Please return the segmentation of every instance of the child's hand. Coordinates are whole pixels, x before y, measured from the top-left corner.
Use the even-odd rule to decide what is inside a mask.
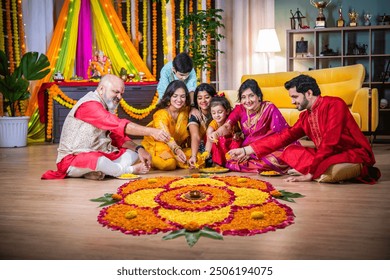
[[[209,138],[211,142],[215,143],[219,142],[218,141],[219,134],[215,131],[216,132],[211,132],[213,133],[209,134]]]
[[[195,156],[191,156],[188,161],[189,167],[191,169],[196,168],[197,166],[197,157]]]

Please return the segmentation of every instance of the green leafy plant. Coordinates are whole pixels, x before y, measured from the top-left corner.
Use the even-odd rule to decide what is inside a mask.
[[[107,193],[103,196],[98,198],[92,199],[90,199],[90,201],[95,202],[104,202],[98,206],[100,207],[103,207],[109,205],[114,204],[118,202],[118,200],[113,198],[111,193]]]
[[[218,33],[218,28],[226,28],[222,22],[222,16],[219,14],[224,11],[221,9],[210,9],[206,10],[199,10],[195,13],[190,13],[184,16],[178,23],[178,28],[182,28],[187,31],[184,37],[184,47],[191,56],[194,64],[194,68],[200,71],[205,70],[210,71],[211,68],[215,66],[215,61],[217,53],[223,53],[223,51],[219,50],[217,46],[218,42],[225,38],[222,34]],[[206,43],[209,37],[213,41],[209,44]],[[188,31],[192,28],[192,34]]]
[[[9,59],[4,51],[0,51],[0,91],[4,97],[4,109],[9,108],[10,116],[14,117],[16,114],[16,109],[19,104],[19,101],[29,99],[30,95],[29,89],[30,81],[43,79],[50,71],[50,63],[46,55],[35,52],[27,52],[22,57],[19,64],[12,73],[10,73],[9,66]]]
[[[210,228],[206,227],[203,228],[195,231],[191,231],[184,229],[173,231],[167,235],[162,238],[164,240],[168,240],[177,238],[181,236],[185,236],[187,243],[190,247],[192,247],[196,244],[200,237],[205,237],[214,239],[223,240],[223,236],[217,232]]]
[[[279,192],[283,195],[279,197],[276,198],[279,199],[284,200],[290,202],[294,202],[296,201],[292,198],[298,198],[305,197],[305,196],[299,193],[288,192],[288,191],[283,190],[279,190]]]

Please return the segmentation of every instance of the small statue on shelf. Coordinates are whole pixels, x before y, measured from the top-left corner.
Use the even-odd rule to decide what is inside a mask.
[[[359,15],[355,10],[353,10],[347,15],[349,15],[350,21],[349,26],[354,27],[358,26],[357,25],[357,19]]]
[[[99,79],[105,75],[110,73],[111,71],[111,62],[109,58],[105,55],[103,51],[99,50],[100,51],[96,51],[94,56],[92,60],[89,60],[88,77],[89,78],[95,79]]]
[[[342,8],[340,5],[339,12],[339,19],[337,21],[337,27],[344,27],[345,22],[343,18],[342,12]]]
[[[369,26],[371,25],[371,21],[372,15],[370,13],[366,13],[365,15],[364,13],[364,21],[365,19],[364,24],[365,26]]]
[[[337,56],[338,54],[338,52],[334,52],[333,49],[329,48],[329,46],[327,43],[324,47],[324,50],[319,54],[322,56]]]

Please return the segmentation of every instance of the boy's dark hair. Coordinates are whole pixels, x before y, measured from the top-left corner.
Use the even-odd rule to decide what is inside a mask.
[[[172,64],[176,71],[184,74],[185,73],[190,73],[193,68],[193,64],[192,60],[188,54],[184,52],[180,53],[173,59],[173,60]]]
[[[174,80],[176,81],[172,81],[168,86],[162,98],[158,104],[156,106],[157,109],[160,109],[168,107],[170,103],[170,99],[177,89],[182,88],[184,89],[186,96],[186,105],[189,106],[190,104],[190,97],[189,92],[186,85],[183,81],[179,80]]]
[[[289,81],[286,82],[284,86],[288,90],[295,87],[297,92],[304,94],[309,90],[312,90],[314,96],[318,96],[322,94],[319,87],[316,81],[313,77],[306,75],[302,74],[296,77],[295,77]]]
[[[259,98],[260,102],[263,101],[263,95],[261,90],[256,80],[252,79],[246,79],[241,85],[238,92],[238,98],[239,102],[241,102],[242,94],[246,89],[250,88],[254,94],[255,93]]]
[[[195,108],[199,109],[198,108],[198,103],[197,98],[199,91],[205,91],[212,97],[213,97],[217,94],[215,88],[209,84],[207,83],[201,83],[201,84],[197,86],[194,92],[194,102]]]

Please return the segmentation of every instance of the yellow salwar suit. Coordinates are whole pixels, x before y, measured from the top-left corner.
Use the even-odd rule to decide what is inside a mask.
[[[178,146],[182,147],[182,148],[187,157],[191,154],[191,150],[188,147],[189,137],[189,133],[187,129],[189,109],[185,108],[179,112],[177,119],[175,121],[166,109],[161,109],[155,112],[153,116],[153,120],[146,126],[165,130],[171,135]],[[152,164],[154,168],[167,171],[170,170],[174,170],[178,167],[183,168],[188,168],[188,164],[183,164],[177,160],[174,153],[168,145],[168,144],[160,141],[156,141],[152,136],[145,136],[141,144],[143,145],[146,150],[152,155]]]

